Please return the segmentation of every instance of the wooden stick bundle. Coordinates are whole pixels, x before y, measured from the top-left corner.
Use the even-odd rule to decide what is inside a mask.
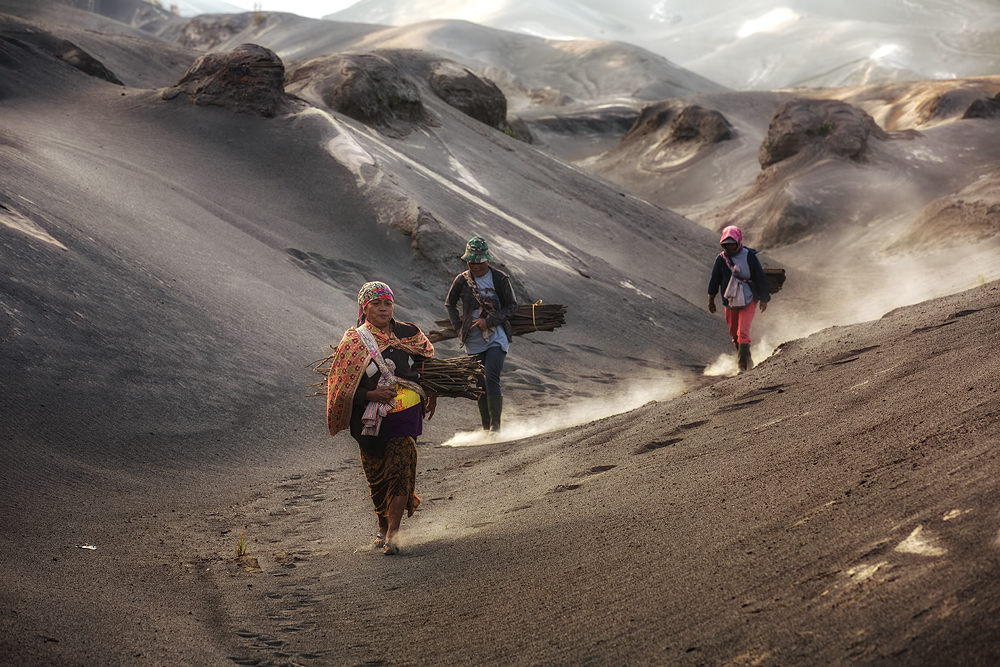
[[[785,281],[785,270],[780,268],[776,269],[766,268],[764,271],[767,278],[769,293],[774,294],[781,289]]]
[[[565,324],[566,306],[558,304],[550,304],[535,303],[520,306],[510,320],[513,336],[522,335],[538,331],[551,331]],[[441,329],[431,331],[427,334],[429,339],[433,343],[457,337],[457,334],[448,319],[434,321]]]
[[[421,384],[430,396],[461,397],[477,400],[483,392],[477,385],[477,380],[482,377],[484,373],[482,363],[473,356],[463,356],[444,359],[433,358],[422,362],[421,375]]]
[[[473,356],[461,356],[447,359],[433,358],[422,361],[421,373],[422,377],[421,384],[429,396],[467,398],[476,401],[483,392],[477,385],[477,381],[484,375],[482,364]],[[334,354],[313,364],[313,371],[324,376],[324,380],[309,386],[322,390],[314,393],[309,396],[326,396],[327,381]]]

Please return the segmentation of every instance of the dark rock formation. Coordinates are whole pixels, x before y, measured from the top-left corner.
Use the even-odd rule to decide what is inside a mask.
[[[391,136],[404,136],[421,124],[436,124],[423,102],[417,84],[391,61],[376,53],[352,53],[327,56],[311,60],[291,70],[288,79],[288,91],[314,104],[341,113],[373,127]]]
[[[969,87],[958,87],[941,93],[918,106],[916,112],[919,125],[927,125],[932,123],[958,119],[978,100],[983,98],[984,91]]]
[[[685,107],[674,120],[671,125],[669,137],[671,141],[685,142],[718,143],[732,138],[734,130],[732,126],[720,112],[694,105]]]
[[[37,30],[25,25],[17,38],[9,37],[4,39],[13,44],[28,44],[54,57],[91,76],[119,85],[124,85],[122,81],[106,66],[87,52],[72,42],[58,37],[50,33]]]
[[[688,167],[712,152],[715,145],[735,137],[735,129],[720,112],[696,105],[682,106],[674,102],[667,101],[645,106],[614,152],[621,157],[630,155],[645,173],[661,173]]]
[[[846,222],[879,219],[893,210],[902,210],[913,204],[906,192],[897,187],[884,165],[892,164],[894,152],[880,144],[893,140],[912,140],[921,135],[914,130],[887,133],[865,111],[839,100],[795,98],[782,103],[772,116],[766,136],[758,151],[758,160],[762,167],[751,189],[728,205],[713,212],[712,227],[719,230],[727,224],[740,224],[749,243],[761,249],[790,245],[832,229],[841,228]]]
[[[53,55],[90,76],[96,77],[117,85],[125,84],[109,69],[99,61],[81,48],[66,40],[58,40],[54,45]]]
[[[413,49],[379,49],[368,53],[335,55],[310,61],[292,71],[289,78],[290,90],[309,98],[309,87],[323,100],[323,105],[384,130],[400,124],[428,122],[431,117],[422,100],[417,84],[422,84],[441,100],[464,114],[496,129],[507,131],[510,127],[507,121],[507,99],[500,89],[490,80],[477,75],[463,65],[431,53]],[[395,132],[404,131],[404,127],[395,127]],[[324,81],[308,82],[318,77]]]
[[[502,129],[506,126],[507,106],[506,97],[492,81],[478,76],[466,68],[450,61],[440,61],[429,78],[427,83],[437,96],[451,106],[461,111],[468,116],[496,129]]]
[[[782,105],[775,113],[771,120],[766,137],[758,152],[758,159],[763,169],[789,158],[810,147],[826,154],[856,160],[864,159],[870,135],[883,140],[890,136],[881,129],[868,113],[843,101],[797,98]]]
[[[695,105],[679,108],[671,101],[646,106],[622,141],[623,146],[660,132],[667,127],[666,136],[661,140],[660,145],[685,142],[695,142],[708,144],[721,142],[733,138],[734,128],[720,112]]]
[[[288,103],[289,99],[284,90],[285,68],[279,57],[269,49],[253,44],[244,44],[227,53],[212,53],[199,57],[192,66],[176,85],[164,91],[162,99],[171,99],[183,93],[195,104],[201,106],[219,106],[233,111],[253,114],[265,117],[273,117],[282,111]]]
[[[963,119],[986,118],[993,118],[1000,114],[1000,94],[997,94],[995,97],[975,100],[968,108],[962,117]]]
[[[516,139],[528,144],[536,144],[536,139],[530,125],[523,119],[516,117],[510,117],[508,120],[508,128],[504,128],[504,131]]]
[[[644,175],[659,174],[687,169],[697,162],[715,153],[719,144],[735,138],[737,132],[721,112],[696,105],[684,105],[675,101],[666,101],[645,106],[616,147],[606,153],[605,165],[624,164],[632,168],[637,167]],[[655,191],[660,191],[662,184],[650,182],[649,186]]]
[[[463,65],[428,52],[409,49],[386,49],[375,52],[392,62],[403,71],[426,85],[441,100],[465,114],[493,128],[503,130],[507,129],[507,99],[498,86],[490,80],[477,75]]]

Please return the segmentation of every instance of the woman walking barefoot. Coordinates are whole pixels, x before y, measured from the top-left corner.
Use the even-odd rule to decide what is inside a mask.
[[[378,531],[374,544],[387,555],[398,553],[397,534],[404,509],[411,517],[421,500],[414,492],[417,457],[415,438],[422,433],[422,419],[434,416],[436,397],[428,398],[420,384],[420,360],[433,357],[434,347],[415,324],[393,320],[394,298],[388,284],[370,281],[362,287],[358,297],[359,313],[357,326],[346,331],[335,353],[329,374],[327,416],[331,436],[347,428],[359,444],[361,460],[377,515]]]

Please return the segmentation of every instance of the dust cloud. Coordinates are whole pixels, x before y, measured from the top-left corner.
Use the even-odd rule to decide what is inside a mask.
[[[788,267],[786,288],[771,298],[767,311],[756,314],[751,331],[751,352],[755,365],[763,362],[783,343],[806,337],[830,327],[845,326],[878,319],[894,310],[978,287],[1000,278],[1000,270],[995,261],[1000,241],[946,244],[930,254],[889,253],[877,248],[859,251],[842,242],[831,244],[824,258],[821,248],[810,258],[807,250],[804,268]],[[735,350],[721,354],[705,368],[704,375],[714,377],[732,376],[737,373]],[[781,250],[770,254],[782,258]],[[719,327],[726,327],[720,317]]]
[[[651,377],[630,386],[618,389],[613,395],[584,400],[568,402],[561,407],[542,411],[533,415],[524,414],[512,401],[505,403],[504,420],[505,425],[500,432],[477,431],[459,431],[441,445],[455,447],[476,446],[518,440],[591,422],[635,409],[651,402],[669,400],[685,392],[685,383],[680,375],[665,373],[659,376]]]

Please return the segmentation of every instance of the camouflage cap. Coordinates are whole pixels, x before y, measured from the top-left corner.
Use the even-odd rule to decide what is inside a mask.
[[[465,262],[474,264],[483,263],[492,259],[486,239],[479,237],[474,237],[467,242],[465,253],[461,258]]]

